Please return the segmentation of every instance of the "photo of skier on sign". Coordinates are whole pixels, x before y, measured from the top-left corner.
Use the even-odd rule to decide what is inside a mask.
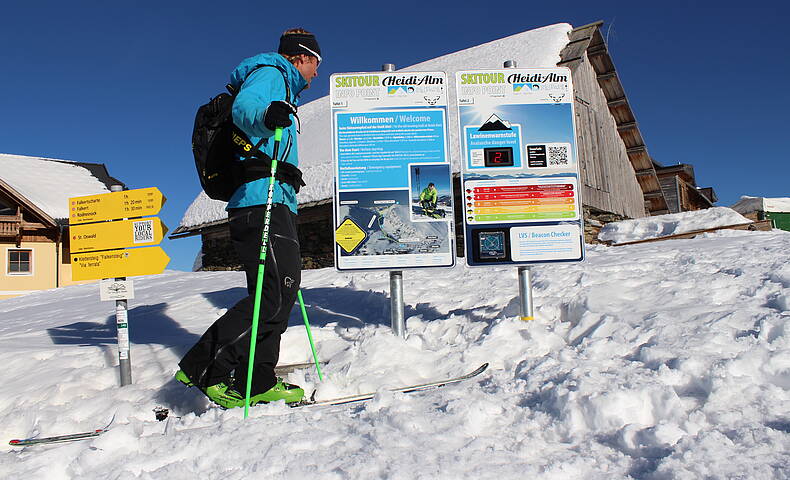
[[[424,214],[432,217],[438,214],[436,209],[438,193],[434,183],[429,183],[427,187],[420,193],[419,200]]]
[[[411,213],[411,221],[433,221],[445,219],[448,212],[452,212],[452,199],[448,164],[411,164],[410,169]]]

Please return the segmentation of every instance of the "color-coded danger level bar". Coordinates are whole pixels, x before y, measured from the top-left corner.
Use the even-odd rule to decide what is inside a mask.
[[[498,214],[474,215],[474,220],[481,222],[499,222],[525,220],[543,220],[571,218],[575,218],[575,212],[536,212],[532,213],[520,213]]]
[[[573,191],[573,184],[546,184],[544,185],[519,185],[503,186],[481,187],[474,187],[474,193],[504,193],[527,192],[561,191]]]
[[[480,208],[475,205],[474,212],[477,215],[515,213],[521,213],[544,212],[548,213],[553,212],[557,213],[558,215],[568,211],[575,212],[575,205],[534,205],[532,206],[508,206],[485,208]]]
[[[509,206],[519,206],[542,205],[573,205],[575,202],[574,198],[570,197],[571,198],[553,198],[531,199],[512,199],[491,201],[483,200],[480,201],[476,200],[473,203],[475,207],[486,207]]]
[[[532,198],[572,198],[574,195],[572,191],[546,191],[542,192],[529,192],[507,193],[483,194],[475,193],[467,196],[467,199],[480,200],[502,200],[509,199]]]

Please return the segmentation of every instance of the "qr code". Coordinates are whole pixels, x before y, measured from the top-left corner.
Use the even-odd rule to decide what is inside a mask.
[[[142,221],[133,222],[134,243],[148,243],[154,241],[153,220],[146,220]]]
[[[559,145],[557,146],[548,146],[547,149],[548,162],[548,166],[564,166],[569,164],[568,157],[568,145]]]

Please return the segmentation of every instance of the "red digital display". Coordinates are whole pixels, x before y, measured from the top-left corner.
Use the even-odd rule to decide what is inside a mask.
[[[484,161],[485,167],[506,167],[514,165],[512,147],[504,147],[500,148],[484,148]]]

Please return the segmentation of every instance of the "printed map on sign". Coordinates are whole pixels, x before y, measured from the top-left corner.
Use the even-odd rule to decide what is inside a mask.
[[[440,253],[449,254],[450,242],[446,235],[446,224],[442,222],[411,222],[410,217],[410,209],[408,191],[395,191],[365,192],[353,192],[341,193],[339,204],[339,216],[352,221],[365,232],[366,238],[356,246],[353,252],[343,252],[342,256],[365,255],[432,254]]]

